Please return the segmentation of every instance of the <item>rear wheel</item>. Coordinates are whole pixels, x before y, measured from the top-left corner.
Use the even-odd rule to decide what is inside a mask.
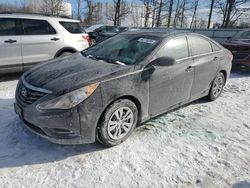
[[[97,130],[97,137],[99,141],[103,144],[107,146],[114,146],[119,144],[126,140],[131,134],[133,131],[137,123],[138,119],[138,110],[136,106],[132,101],[125,99],[122,99],[118,100],[108,107],[103,116]]]
[[[215,100],[221,95],[223,88],[225,84],[225,77],[223,73],[221,72],[219,72],[215,78],[211,86],[210,91],[208,96],[211,101]]]

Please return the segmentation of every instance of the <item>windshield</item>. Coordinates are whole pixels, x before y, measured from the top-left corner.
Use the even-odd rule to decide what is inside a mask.
[[[126,34],[128,35],[123,34],[125,35],[117,35],[100,43],[99,43],[94,46],[87,49],[82,52],[83,55],[91,57],[96,59],[100,59],[111,63],[115,63],[128,65],[132,65],[137,63],[143,60],[160,42],[160,37],[144,35],[145,36],[140,36],[132,34]]]
[[[94,30],[103,26],[104,25],[94,25],[90,27],[85,29],[85,31],[90,32],[94,31]]]

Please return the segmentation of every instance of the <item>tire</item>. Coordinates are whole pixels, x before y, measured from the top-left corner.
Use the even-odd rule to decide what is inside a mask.
[[[109,147],[117,145],[121,143],[127,139],[132,133],[137,124],[138,120],[138,110],[136,106],[132,101],[125,99],[119,99],[109,106],[104,113],[102,117],[98,127],[97,128],[97,140],[102,144]]]
[[[223,73],[221,72],[219,72],[213,81],[210,89],[209,94],[208,96],[209,100],[213,101],[217,99],[221,94],[223,90],[223,88],[225,84],[225,77]]]
[[[63,52],[57,57],[64,57],[69,56],[73,54],[72,52]]]

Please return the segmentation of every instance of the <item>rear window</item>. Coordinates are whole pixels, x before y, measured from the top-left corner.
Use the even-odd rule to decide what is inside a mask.
[[[16,35],[15,23],[15,19],[9,18],[0,18],[0,36],[5,36]]]
[[[212,48],[210,42],[207,40],[201,37],[197,36],[190,36],[189,38],[191,46],[192,54],[193,56],[198,55],[199,55],[212,52]]]
[[[78,22],[61,22],[63,21],[59,22],[67,31],[73,34],[78,34],[85,33],[85,31],[83,30]]]
[[[22,23],[23,23],[24,36],[25,35],[43,35],[56,34],[56,32],[55,30],[47,21],[43,20],[27,19],[23,19]]]

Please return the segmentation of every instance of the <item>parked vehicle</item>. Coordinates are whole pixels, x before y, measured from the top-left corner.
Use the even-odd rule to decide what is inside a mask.
[[[0,14],[0,73],[4,73],[24,71],[39,62],[55,58],[56,57],[68,55],[78,51],[81,51],[89,46],[89,39],[88,34],[84,33],[79,25],[78,20],[74,20],[62,18],[28,14],[8,13],[10,14]]]
[[[63,144],[74,144],[91,143],[97,140],[108,146],[113,146],[119,144],[127,139],[137,125],[163,113],[200,98],[207,96],[211,100],[217,99],[220,95],[230,73],[231,68],[232,54],[218,43],[202,35],[172,31],[163,32],[141,31],[133,31],[119,34],[72,56],[51,60],[24,73],[19,81],[16,91],[16,99],[15,108],[16,112],[30,130],[53,142]]]
[[[84,30],[89,34],[92,44],[94,44],[100,42],[117,34],[128,30],[128,28],[127,27],[115,26],[111,26],[99,24],[98,25],[94,25]]]
[[[238,67],[250,69],[250,31],[248,28],[247,30],[243,30],[235,35],[235,36],[231,38],[227,38],[229,39],[223,43],[223,46],[231,51],[234,57],[233,60],[233,65],[234,67]]]

